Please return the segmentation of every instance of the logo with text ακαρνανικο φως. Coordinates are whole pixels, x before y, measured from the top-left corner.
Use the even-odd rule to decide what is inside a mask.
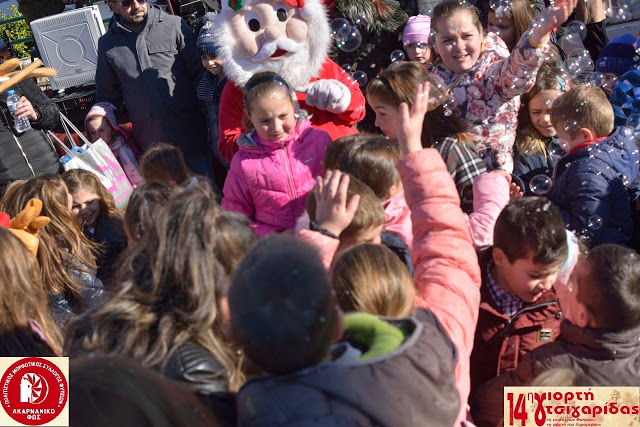
[[[47,359],[34,357],[21,359],[11,365],[5,372],[0,383],[2,387],[2,405],[6,413],[16,422],[26,425],[41,425],[53,421],[63,410],[67,402],[68,394],[68,384],[65,375],[56,364]]]

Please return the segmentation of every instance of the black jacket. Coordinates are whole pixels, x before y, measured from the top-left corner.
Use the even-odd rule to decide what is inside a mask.
[[[113,271],[117,257],[127,247],[127,238],[124,230],[122,217],[116,216],[100,217],[95,225],[93,234],[86,229],[84,231],[85,235],[93,241],[102,245],[103,254],[97,260],[98,271],[97,276],[103,281],[109,277]]]
[[[59,156],[49,139],[41,130],[54,129],[59,122],[59,110],[55,103],[49,99],[30,78],[15,85],[13,89],[18,95],[27,97],[40,117],[37,121],[31,121],[32,129],[20,134],[13,129],[13,118],[6,105],[7,93],[0,94],[0,188],[4,187],[12,181],[20,179],[27,179],[41,173],[59,173],[60,169]]]
[[[223,366],[203,347],[195,343],[187,342],[176,349],[170,356],[162,371],[163,374],[188,386],[192,391],[196,392],[200,400],[215,413],[218,420],[222,426],[231,426],[236,424],[235,395],[228,392],[228,384]]]

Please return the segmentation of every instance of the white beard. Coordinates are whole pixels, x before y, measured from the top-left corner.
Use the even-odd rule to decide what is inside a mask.
[[[295,53],[286,55],[275,59],[268,58],[259,62],[255,62],[240,56],[235,48],[236,43],[228,24],[227,16],[236,12],[224,8],[217,17],[215,23],[215,42],[218,47],[218,54],[222,60],[225,74],[237,87],[243,87],[250,78],[256,73],[266,71],[272,71],[282,76],[294,89],[304,89],[311,78],[318,77],[321,68],[325,61],[331,41],[330,28],[325,9],[320,0],[307,0],[305,4],[313,4],[320,13],[315,14],[305,21],[308,27],[307,36],[304,42],[304,48]]]

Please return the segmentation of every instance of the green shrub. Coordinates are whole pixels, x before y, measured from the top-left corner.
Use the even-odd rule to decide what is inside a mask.
[[[33,37],[29,25],[24,20],[20,20],[6,24],[0,26],[0,33],[7,31],[6,32],[10,40],[16,40],[28,37]],[[33,49],[33,41],[26,42],[13,45],[13,48],[18,58],[29,57],[32,49]],[[0,19],[5,20],[10,18],[22,16],[16,5],[12,5],[10,8],[11,15],[6,14],[4,11],[0,11]]]

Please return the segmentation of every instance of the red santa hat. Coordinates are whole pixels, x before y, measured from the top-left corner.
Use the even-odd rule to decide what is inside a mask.
[[[315,0],[305,2],[305,0],[279,0],[288,4],[301,10],[301,16],[305,19],[318,13],[317,3],[323,3],[324,0]],[[244,8],[249,7],[258,2],[264,1],[266,0],[222,0],[222,10],[226,9],[230,9],[234,11],[238,11]]]

